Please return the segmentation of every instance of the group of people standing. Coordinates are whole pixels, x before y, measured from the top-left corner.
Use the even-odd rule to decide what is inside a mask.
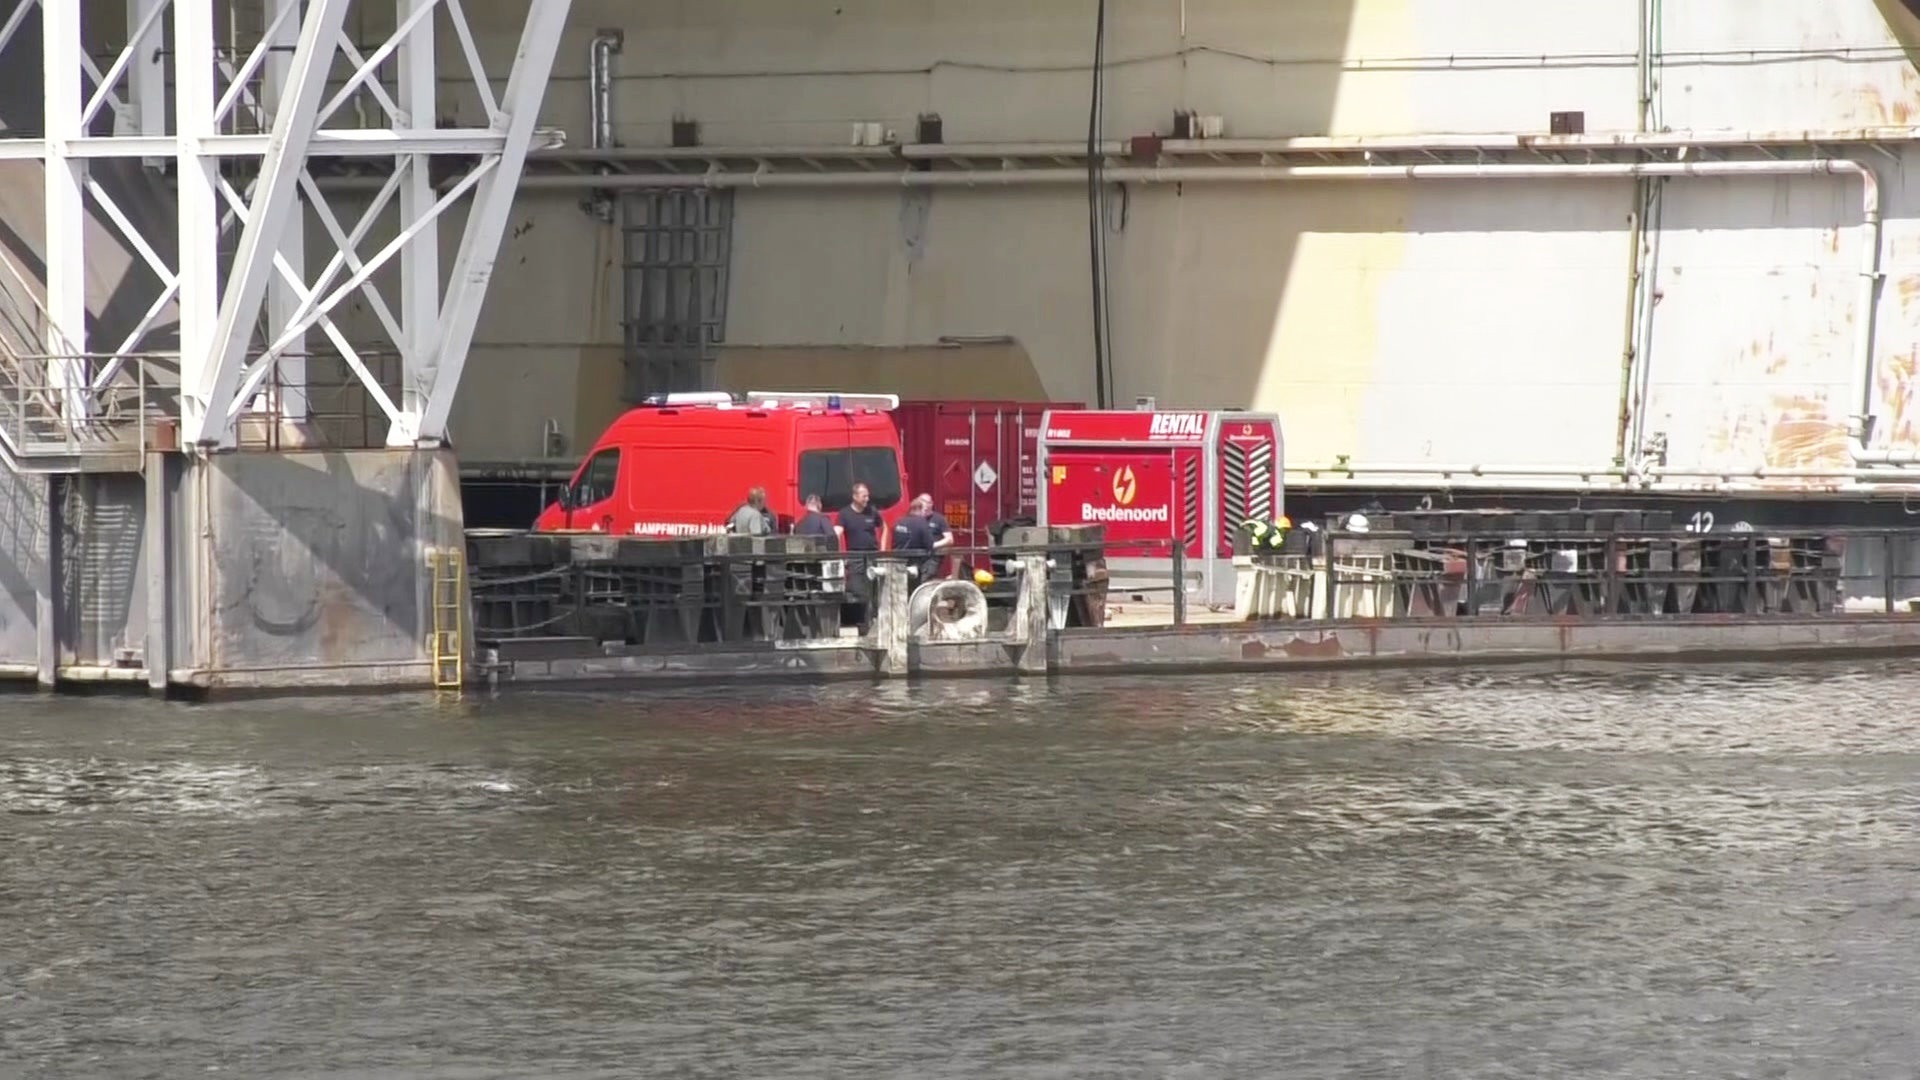
[[[849,504],[830,515],[824,512],[821,494],[807,493],[802,514],[793,524],[791,535],[832,539],[850,556],[847,575],[849,597],[865,610],[869,584],[865,571],[873,556],[890,551],[906,559],[915,585],[940,577],[941,566],[955,538],[945,518],[933,509],[932,495],[923,493],[912,499],[906,515],[889,531],[878,507],[873,505],[869,485],[860,482],[852,486]],[[753,487],[728,522],[728,532],[740,535],[777,535],[777,520],[768,508],[765,488]]]

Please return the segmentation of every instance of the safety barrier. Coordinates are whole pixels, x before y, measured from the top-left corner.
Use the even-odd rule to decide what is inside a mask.
[[[1650,618],[1699,615],[1796,616],[1911,610],[1920,595],[1920,530],[1775,530],[1718,534],[1649,530],[1646,516],[1601,519],[1592,511],[1577,525],[1612,524],[1615,529],[1531,529],[1541,515],[1475,515],[1465,523],[1483,532],[1450,532],[1431,514],[1408,528],[1372,528],[1365,532],[1322,530],[1305,553],[1270,554],[1247,549],[1235,561],[1238,575],[1237,616],[1244,619]]]
[[[1103,625],[1105,580],[1100,529],[1010,530],[1001,546],[943,551],[934,574],[919,580],[920,558],[889,553],[845,554],[832,542],[808,537],[710,537],[662,540],[604,535],[477,530],[468,533],[466,565],[472,600],[471,636],[479,643],[567,639],[667,649],[701,645],[833,641],[857,632],[856,623],[871,615],[879,579],[887,566],[903,566],[909,591],[939,580],[972,582],[975,569],[986,571],[978,590],[985,610],[961,616],[953,611],[958,592],[919,612],[920,625],[945,627],[980,616],[985,634],[1004,631],[1018,603],[1023,560],[1040,555],[1047,577],[1047,624],[1054,629]]]

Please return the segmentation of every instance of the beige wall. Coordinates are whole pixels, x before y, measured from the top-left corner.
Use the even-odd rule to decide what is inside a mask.
[[[1260,405],[1284,416],[1292,462],[1602,463],[1614,454],[1627,289],[1629,186],[1554,182],[1132,188],[1110,235],[1117,397],[1151,394],[1173,404]],[[676,113],[699,119],[708,145],[845,145],[852,121],[880,121],[906,134],[919,112],[940,112],[949,142],[1084,139],[1091,6],[1010,0],[580,0],[544,115],[584,144],[586,40],[599,25],[626,29],[615,115],[622,142],[661,145]],[[1524,0],[1366,0],[1281,4],[1265,0],[1119,0],[1111,45],[1109,137],[1164,129],[1179,106],[1225,114],[1229,136],[1543,131],[1549,110],[1584,109],[1589,131],[1630,130],[1635,122],[1635,4],[1621,0],[1561,0],[1548,20]],[[1004,337],[1018,342],[1046,394],[1092,396],[1085,196],[1063,190],[739,193],[727,342],[795,359],[794,382],[857,377],[846,357],[884,348],[904,384],[950,385],[942,338]],[[1650,367],[1649,428],[1671,435],[1674,463],[1721,467],[1841,464],[1858,255],[1857,190],[1842,180],[1675,181],[1667,188]],[[1676,129],[1838,129],[1909,122],[1920,113],[1920,84],[1872,0],[1701,0],[1667,6],[1657,123]],[[454,424],[466,454],[522,456],[538,448],[540,413],[586,424],[583,398],[604,399],[606,358],[621,339],[609,236],[567,196],[522,194]],[[1908,410],[1920,341],[1920,220],[1902,165],[1876,157],[1888,189],[1887,289],[1878,324],[1885,426],[1907,437],[1920,419]],[[468,1],[469,11],[519,14],[511,0]],[[495,31],[482,46],[498,57],[513,43]]]

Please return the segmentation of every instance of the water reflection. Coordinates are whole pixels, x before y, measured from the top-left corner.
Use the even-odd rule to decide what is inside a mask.
[[[514,696],[461,702],[378,698],[179,707],[143,702],[0,699],[0,1060],[51,1075],[653,1075],[1174,1076],[1907,1075],[1920,1054],[1910,973],[1920,961],[1920,728],[1902,715],[1920,677],[1893,665],[1492,671]]]

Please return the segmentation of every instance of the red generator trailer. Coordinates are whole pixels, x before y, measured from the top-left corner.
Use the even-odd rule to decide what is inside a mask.
[[[1233,603],[1235,586],[1232,550],[1235,529],[1249,518],[1275,519],[1284,511],[1282,427],[1274,414],[1227,410],[1194,411],[1050,410],[1043,419],[1040,447],[1039,521],[1046,525],[1105,525],[1108,563],[1114,592],[1170,588],[1174,548],[1184,553],[1184,588],[1190,600],[1217,607]]]
[[[935,508],[948,520],[956,549],[985,549],[991,546],[990,527],[996,523],[1021,518],[1037,519],[1038,444],[1043,417],[1048,409],[1080,409],[1081,403],[1039,403],[995,400],[929,400],[903,402],[894,414],[900,430],[906,472],[915,493],[931,493]]]

